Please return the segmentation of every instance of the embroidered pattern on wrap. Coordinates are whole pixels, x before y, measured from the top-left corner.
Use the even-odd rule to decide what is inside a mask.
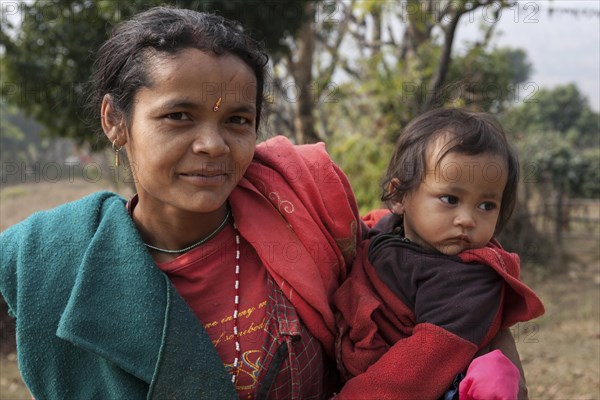
[[[294,206],[290,201],[286,200],[282,200],[280,196],[277,192],[271,192],[268,196],[271,201],[277,202],[277,205],[279,212],[283,214],[284,212],[288,214],[292,214],[295,210]]]

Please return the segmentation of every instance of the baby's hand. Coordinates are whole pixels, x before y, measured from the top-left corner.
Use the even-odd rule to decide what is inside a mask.
[[[495,350],[472,360],[466,375],[459,385],[459,396],[460,400],[514,400],[518,398],[519,382],[520,377],[518,368],[499,350]]]

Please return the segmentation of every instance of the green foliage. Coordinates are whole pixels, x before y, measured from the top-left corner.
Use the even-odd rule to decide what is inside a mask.
[[[385,207],[380,200],[382,193],[382,172],[386,169],[392,150],[392,145],[376,140],[368,140],[363,135],[357,134],[350,136],[345,135],[328,145],[328,149],[333,159],[351,179],[351,184],[355,194],[362,215],[373,209]]]
[[[104,34],[106,21],[99,16],[96,2],[82,2],[78,4],[61,0],[51,3],[41,1],[30,4],[21,4],[22,22],[20,33],[8,42],[3,42],[6,46],[6,52],[3,56],[2,96],[9,102],[24,110],[46,127],[47,131],[57,136],[82,137],[88,129],[82,123],[82,106],[85,102],[84,84],[88,78],[92,62],[89,52],[97,48],[100,42],[99,36]]]
[[[499,48],[488,50],[482,47],[474,47],[464,55],[455,57],[450,69],[447,88],[444,92],[443,103],[479,109],[479,110],[497,113],[508,107],[517,100],[519,85],[527,80],[531,72],[532,67],[523,49]]]
[[[521,156],[525,160],[526,179],[530,182],[538,184],[550,183],[552,187],[572,197],[600,197],[600,147],[594,147],[586,149],[579,149],[560,132],[552,131],[529,132],[519,143]]]
[[[529,172],[536,172],[535,183],[542,185],[549,182],[554,189],[572,197],[600,197],[600,144],[599,140],[600,124],[600,115],[589,108],[587,100],[572,83],[552,89],[542,89],[527,102],[508,111],[502,119],[508,131],[515,134],[522,158],[530,168]]]
[[[95,136],[91,134],[85,113],[87,90],[86,85],[90,76],[95,52],[106,38],[108,32],[115,23],[140,11],[165,2],[158,0],[134,0],[127,2],[119,2],[112,0],[89,1],[85,0],[38,0],[19,4],[20,27],[14,29],[9,25],[3,25],[0,35],[1,43],[5,50],[1,56],[2,74],[1,79],[3,100],[17,106],[44,126],[44,133],[53,137],[69,137],[79,142],[94,141]],[[302,8],[306,0],[289,1],[197,0],[175,1],[177,6],[208,11],[218,10],[222,15],[241,21],[247,30],[273,51],[283,51],[286,47],[281,39],[288,35],[292,35],[302,22]]]
[[[580,156],[578,162],[581,166],[580,170],[578,192],[581,193],[582,197],[596,198],[596,199],[600,198],[600,146],[583,150],[579,155]]]
[[[328,140],[327,148],[333,159],[348,176],[357,199],[362,214],[382,206],[380,200],[382,192],[381,181],[391,155],[393,146],[391,137],[401,128],[393,110],[386,108],[384,102],[378,102],[373,92],[384,91],[382,87],[365,85],[364,89],[358,94],[351,90],[352,83],[339,87],[337,102],[333,103],[324,103],[324,112],[326,124],[325,130],[334,134]]]
[[[3,162],[3,166],[7,163],[30,163],[37,160],[37,156],[49,147],[47,142],[40,143],[39,136],[40,127],[30,120],[26,118],[13,106],[0,101],[0,157]]]
[[[173,3],[179,7],[209,12],[215,12],[229,19],[240,22],[248,33],[257,40],[262,41],[270,53],[284,53],[289,51],[289,47],[283,40],[288,37],[293,37],[301,25],[307,17],[304,12],[305,4],[310,0],[269,0],[265,1],[255,0],[178,0]],[[148,7],[149,0],[136,0],[138,10]],[[164,1],[152,0],[157,5],[164,4]]]
[[[13,122],[11,117],[16,116],[16,111],[13,106],[9,108],[5,103],[0,103],[0,115],[2,120],[2,124],[0,124],[0,141],[4,142],[7,141],[21,142],[25,139],[25,135],[23,131]],[[5,158],[6,154],[6,146],[1,146],[0,151],[4,160]]]
[[[400,129],[418,113],[419,105],[423,99],[427,79],[431,74],[431,69],[421,67],[413,58],[405,63],[400,63],[390,70],[382,68],[379,59],[380,55],[364,62],[362,85],[351,85],[340,88],[340,92],[344,92],[349,100],[357,97],[361,100],[360,113],[354,114],[351,108],[345,117],[351,119],[359,119],[364,115],[376,116],[380,119],[386,120],[386,124],[374,121],[384,132],[380,137],[389,142],[394,142],[400,133]],[[426,52],[423,48],[422,54],[423,58],[435,58],[439,49],[431,47]]]
[[[559,132],[570,140],[575,147],[582,148],[593,146],[599,146],[600,115],[591,109],[586,98],[582,95],[574,84],[569,84],[550,89],[541,89],[522,105],[511,110],[504,116],[504,121],[508,128],[517,132],[551,131]]]

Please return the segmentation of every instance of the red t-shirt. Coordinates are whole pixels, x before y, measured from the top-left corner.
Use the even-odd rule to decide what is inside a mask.
[[[213,342],[227,369],[231,371],[236,353],[233,337],[234,286],[235,280],[236,251],[235,234],[232,224],[228,224],[224,229],[208,242],[168,262],[158,264],[159,268],[168,275],[171,281],[202,323]],[[263,350],[265,339],[264,327],[266,318],[267,296],[267,272],[253,247],[240,235],[240,273],[238,330],[242,357],[236,387],[241,399],[254,397],[257,381],[264,357]]]

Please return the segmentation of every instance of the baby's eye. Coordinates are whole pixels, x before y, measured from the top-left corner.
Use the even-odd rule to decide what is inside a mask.
[[[449,195],[445,195],[439,197],[442,202],[453,205],[458,203],[458,198],[455,196]]]
[[[497,207],[495,203],[489,202],[483,202],[477,207],[485,211],[489,211],[493,210]]]
[[[189,116],[186,113],[182,112],[173,112],[175,113],[170,113],[165,116],[168,119],[178,121],[186,120],[190,120]]]

